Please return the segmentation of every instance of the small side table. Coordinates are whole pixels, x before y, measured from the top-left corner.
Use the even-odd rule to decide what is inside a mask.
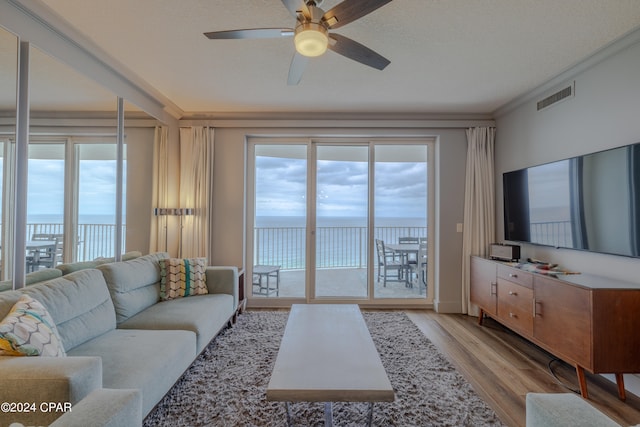
[[[239,315],[243,313],[246,308],[245,288],[244,281],[245,272],[243,268],[239,268],[238,271],[238,305],[234,314],[233,313],[232,322],[235,324]]]
[[[275,290],[276,296],[279,296],[279,275],[281,266],[269,265],[257,265],[253,267],[253,273],[252,288],[258,287],[257,291],[253,289],[253,295],[263,295],[267,297]],[[275,287],[271,287],[270,279],[275,278]]]

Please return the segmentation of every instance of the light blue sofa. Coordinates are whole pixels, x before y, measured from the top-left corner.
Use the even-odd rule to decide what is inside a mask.
[[[160,276],[159,259],[169,257],[165,252],[143,256],[132,260],[101,265],[96,269],[85,269],[19,290],[0,292],[0,319],[5,317],[22,293],[27,293],[44,305],[56,324],[68,357],[58,358],[36,357],[0,357],[0,402],[55,402],[69,402],[74,406],[87,399],[76,411],[66,412],[60,424],[81,425],[96,416],[90,408],[102,406],[121,408],[114,414],[102,414],[105,419],[122,419],[122,413],[139,415],[129,416],[129,424],[118,422],[114,425],[140,425],[143,419],[163,397],[212,338],[231,321],[238,303],[238,273],[236,267],[208,267],[206,272],[209,294],[160,302]],[[0,413],[0,426],[18,422],[26,425],[48,425],[63,413],[37,411],[33,413]],[[122,390],[122,393],[99,392],[104,389]]]
[[[589,402],[576,394],[570,393],[528,393],[526,396],[526,427],[622,427],[589,403]]]

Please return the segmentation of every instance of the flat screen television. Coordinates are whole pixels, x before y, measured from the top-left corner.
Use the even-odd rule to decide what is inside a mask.
[[[640,257],[640,143],[508,172],[503,174],[504,218],[504,230],[505,240],[634,257]]]

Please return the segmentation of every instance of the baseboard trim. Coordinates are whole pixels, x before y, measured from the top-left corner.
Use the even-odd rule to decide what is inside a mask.
[[[462,306],[461,301],[434,301],[434,310],[438,313],[445,313],[450,314],[454,313],[459,314],[457,313],[462,313]]]

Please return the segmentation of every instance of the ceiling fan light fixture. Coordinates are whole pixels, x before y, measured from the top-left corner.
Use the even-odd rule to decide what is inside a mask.
[[[295,31],[294,40],[296,51],[302,55],[309,57],[314,57],[319,56],[325,53],[327,49],[329,40],[328,37],[327,30],[323,25],[314,23],[305,23],[298,26]]]

